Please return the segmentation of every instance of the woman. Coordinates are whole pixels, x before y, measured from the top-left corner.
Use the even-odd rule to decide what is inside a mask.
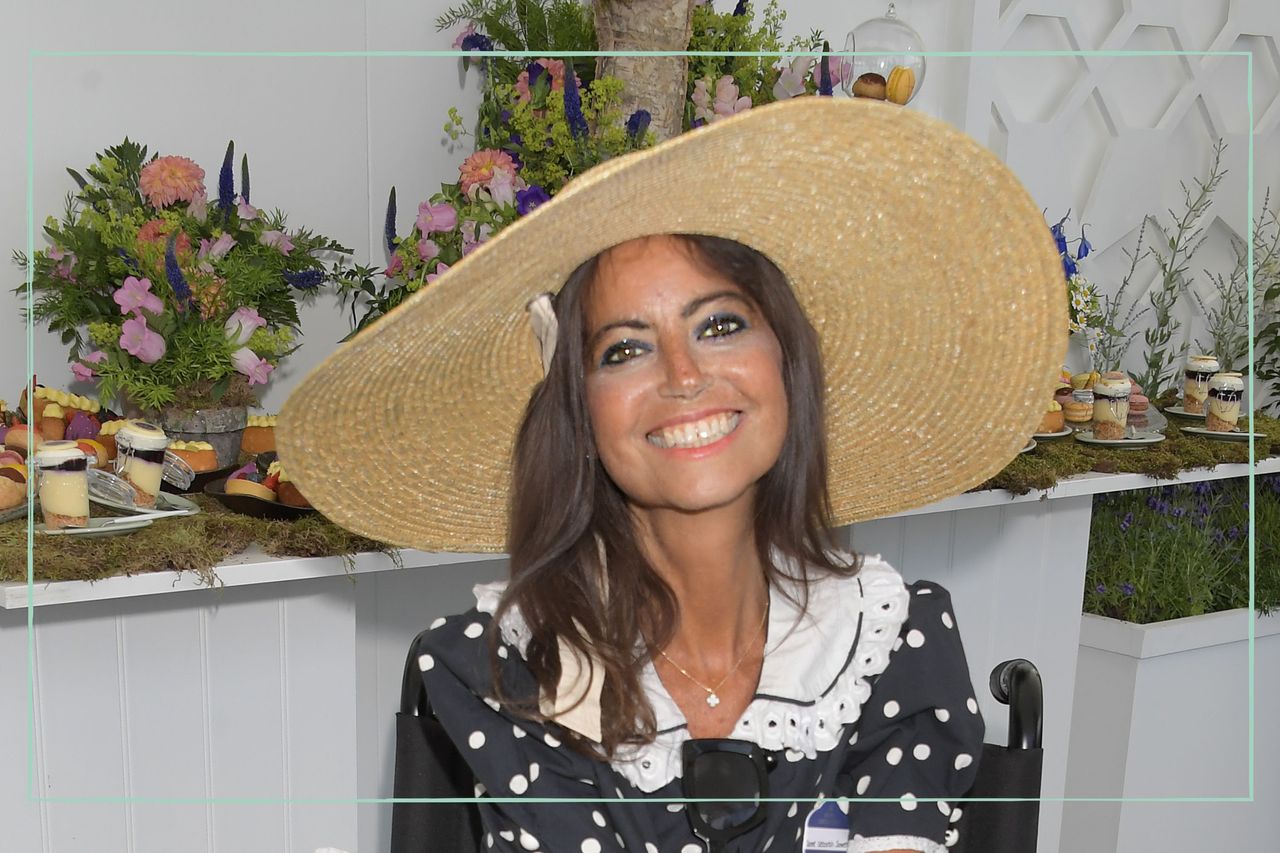
[[[496,240],[333,358],[297,391],[282,414],[281,448],[315,506],[355,530],[408,545],[494,547],[494,528],[505,530],[512,580],[477,588],[477,608],[434,625],[419,648],[423,678],[438,718],[478,779],[486,849],[701,851],[683,796],[681,746],[692,739],[731,738],[773,755],[768,796],[795,800],[768,804],[734,850],[800,850],[817,800],[848,796],[849,850],[944,850],[962,810],[946,803],[971,786],[983,730],[946,591],[929,583],[908,586],[879,557],[845,555],[831,548],[831,526],[927,502],[981,482],[1015,453],[1039,420],[1040,403],[1061,358],[1062,298],[1053,251],[1037,211],[1006,171],[964,137],[929,120],[851,103],[800,99],[735,119],[595,170]],[[370,489],[386,482],[384,430],[341,487],[335,481],[333,424],[413,406],[401,419],[444,441],[430,466],[396,454],[406,484],[435,478],[442,494],[425,507],[394,507]],[[862,198],[889,201],[910,225],[913,205],[983,209],[1007,241],[993,268],[951,235],[840,244],[820,216],[854,214]],[[815,163],[850,169],[849,132],[924,142],[926,156],[901,178],[870,177],[862,193],[824,205],[817,188],[786,180]],[[515,297],[559,280],[563,288],[530,304],[545,376],[525,399],[518,395]],[[493,501],[509,395],[523,400],[510,471],[510,522],[467,520]],[[921,407],[912,397],[955,370],[1003,371],[988,389],[945,384]],[[960,426],[967,409],[999,412],[980,441]],[[729,154],[738,180],[706,175],[697,167]],[[456,376],[403,380],[405,359]],[[940,184],[925,202],[913,197],[924,164]],[[332,387],[352,387],[350,414],[328,403]],[[793,157],[750,158],[766,139]],[[904,333],[917,354],[880,345]],[[1013,355],[998,339],[1011,333],[1027,352]],[[452,402],[459,431],[437,409]],[[424,359],[423,348],[438,347],[447,360]]]

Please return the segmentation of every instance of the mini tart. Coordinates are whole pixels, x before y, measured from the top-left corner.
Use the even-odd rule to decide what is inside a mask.
[[[276,493],[262,484],[239,478],[227,480],[225,484],[225,492],[229,494],[237,494],[246,495],[269,501],[276,502]]]
[[[1086,402],[1073,400],[1063,405],[1063,412],[1065,421],[1073,423],[1087,423],[1092,420],[1093,412],[1093,405]]]
[[[277,415],[250,415],[242,436],[241,451],[245,453],[253,454],[276,451],[275,430]]]
[[[41,436],[47,441],[55,441],[64,439],[67,424],[65,413],[61,405],[55,402],[50,402],[45,405],[39,418],[39,427]]]
[[[26,466],[21,463],[6,463],[0,466],[0,479],[15,482],[21,484],[26,484],[28,475]]]
[[[308,508],[312,506],[307,499],[302,494],[295,484],[288,480],[282,478],[277,485],[277,493],[279,502],[290,506],[302,508]]]
[[[188,463],[194,472],[200,473],[215,470],[218,466],[217,455],[211,443],[198,441],[172,441],[167,449]]]
[[[103,422],[96,440],[103,445],[107,452],[108,460],[114,460],[118,454],[118,448],[116,440],[117,432],[128,422],[125,418]]]
[[[5,449],[16,451],[25,458],[36,447],[41,443],[41,437],[38,433],[32,433],[28,426],[24,424],[14,425],[5,435]]]
[[[82,439],[77,441],[77,445],[85,452],[86,456],[92,456],[94,459],[93,467],[101,469],[106,468],[110,461],[105,446],[99,441],[95,439]]]

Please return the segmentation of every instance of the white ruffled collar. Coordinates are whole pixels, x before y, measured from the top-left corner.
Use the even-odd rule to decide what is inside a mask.
[[[827,576],[810,583],[807,613],[802,614],[797,604],[781,589],[771,588],[768,640],[757,692],[732,732],[732,737],[752,741],[768,750],[781,750],[810,759],[839,745],[841,728],[857,720],[871,689],[867,679],[883,672],[908,610],[909,597],[901,576],[877,555],[867,555],[860,572],[852,578]],[[685,718],[666,690],[650,662],[641,673],[642,684],[654,710],[658,733],[653,743],[623,749],[612,761],[613,768],[644,792],[653,792],[681,775],[680,745],[688,738]],[[499,626],[505,640],[524,654],[530,630],[516,608],[509,608]],[[474,587],[479,611],[494,614],[507,583],[501,581]]]

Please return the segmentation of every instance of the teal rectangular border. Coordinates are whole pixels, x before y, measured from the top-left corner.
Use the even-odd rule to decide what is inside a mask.
[[[221,804],[377,804],[403,802],[474,803],[478,798],[403,799],[387,798],[324,799],[269,798],[40,797],[35,795],[34,695],[34,505],[30,499],[33,486],[28,481],[27,616],[27,801],[32,802],[73,803]],[[108,57],[299,58],[324,57],[370,58],[387,57],[475,57],[476,51],[232,51],[118,50],[57,51],[29,49],[25,142],[27,173],[26,201],[27,221],[27,257],[34,257],[36,228],[34,201],[34,65],[36,58]],[[1248,357],[1251,365],[1254,360],[1255,317],[1252,309],[1255,284],[1253,265],[1254,150],[1253,55],[1251,51],[1215,51],[1055,50],[1051,51],[921,51],[924,57],[973,58],[1082,56],[1113,57],[1176,56],[1235,56],[1247,58],[1246,99],[1248,108],[1246,273],[1251,309],[1248,314]],[[1122,797],[956,798],[946,802],[1206,803],[1251,803],[1255,801],[1255,663],[1256,619],[1248,620],[1248,797]],[[821,51],[752,52],[746,51],[543,51],[541,55],[567,57],[624,56],[708,56],[773,58],[821,55]],[[1248,532],[1249,582],[1248,608],[1253,612],[1256,602],[1256,509],[1254,500],[1256,459],[1253,409],[1249,409],[1249,528]],[[517,797],[485,797],[489,802],[554,803],[586,803],[619,802],[616,798],[576,799]],[[34,374],[34,323],[28,313],[25,344],[27,376]],[[32,305],[34,271],[28,266],[26,285],[27,305]],[[680,798],[646,798],[622,802],[702,802]],[[526,57],[529,52],[491,51],[484,55],[504,57]],[[899,802],[898,798],[859,798],[866,802]],[[793,798],[763,798],[763,802],[800,802]],[[851,57],[854,52],[831,50],[828,56]],[[864,52],[860,55],[889,55],[893,52]],[[940,798],[920,798],[920,802],[934,802]]]

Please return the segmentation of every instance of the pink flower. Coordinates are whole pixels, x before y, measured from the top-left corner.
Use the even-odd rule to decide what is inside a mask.
[[[463,245],[462,252],[464,256],[469,254],[489,239],[493,230],[491,224],[478,224],[472,220],[465,220],[462,225],[461,231],[463,238]]]
[[[106,353],[100,350],[97,350],[82,357],[80,361],[72,364],[71,369],[77,380],[84,382],[89,381],[98,374],[88,365],[101,363],[106,360]]]
[[[207,196],[203,190],[193,197],[188,206],[188,214],[198,221],[202,223],[206,221],[208,208],[207,201]]]
[[[848,77],[852,69],[852,64],[850,59],[841,57],[829,56],[828,60],[830,79],[833,87],[839,86],[841,82]],[[820,73],[820,65],[815,63],[813,74],[816,83]]]
[[[717,118],[727,117],[751,109],[752,102],[749,96],[739,96],[738,88],[731,75],[725,75],[718,80],[716,86],[714,109]]]
[[[143,243],[162,243],[166,241],[172,227],[171,224],[161,219],[152,219],[139,228],[137,240]],[[191,247],[190,238],[185,232],[179,231],[176,239],[175,250],[179,256],[189,254]]]
[[[75,253],[66,251],[57,246],[55,246],[48,251],[47,255],[49,259],[58,262],[55,267],[53,273],[57,277],[69,280],[73,280],[72,271],[77,259]]]
[[[150,292],[151,282],[147,278],[140,279],[130,276],[125,279],[122,286],[113,294],[113,299],[120,307],[122,315],[138,314],[143,309],[155,315],[163,314],[164,309],[163,303],[158,296]]]
[[[224,330],[230,340],[239,345],[246,344],[256,329],[266,326],[266,320],[252,307],[240,307],[228,318],[224,325]]]
[[[475,152],[466,159],[460,168],[460,188],[464,194],[474,198],[471,192],[473,187],[487,186],[497,171],[505,171],[515,176],[515,163],[507,152],[493,149],[484,149]]]
[[[774,100],[784,100],[801,95],[806,92],[805,81],[813,61],[813,57],[799,56],[792,61],[788,67],[783,68],[773,89]],[[832,63],[833,85],[835,84],[834,69],[835,63]]]
[[[433,241],[424,237],[418,241],[417,246],[420,258],[424,261],[428,261],[436,257],[440,254],[440,247]]]
[[[487,188],[494,202],[499,205],[511,207],[515,206],[515,192],[526,187],[525,182],[513,173],[501,170],[496,171]]]
[[[385,277],[389,279],[402,272],[403,268],[403,262],[399,254],[392,254],[391,261],[389,262],[385,272]]]
[[[166,344],[162,337],[148,328],[144,319],[134,316],[124,322],[119,344],[123,349],[147,364],[152,364],[160,360],[166,352]]]
[[[425,276],[425,280],[428,284],[436,280],[436,279],[450,268],[448,264],[440,263],[436,266],[436,271]]]
[[[198,254],[198,258],[205,258],[218,259],[224,257],[235,245],[235,241],[230,234],[223,233],[216,240],[212,241],[202,237]]]
[[[452,50],[458,50],[462,49],[462,42],[467,36],[472,35],[476,32],[476,25],[475,21],[468,21],[467,25],[457,34],[452,44]]]
[[[694,120],[706,123],[714,120],[715,116],[711,106],[711,99],[707,79],[703,78],[695,81],[694,91],[691,98],[695,107],[694,114]]]
[[[247,347],[243,347],[232,354],[232,363],[236,370],[248,377],[248,385],[261,384],[266,384],[274,367],[267,361],[258,356]]]
[[[243,221],[251,221],[256,219],[259,214],[259,210],[251,205],[241,197],[237,196],[237,211],[239,218]]]
[[[153,160],[142,168],[139,175],[139,187],[154,207],[162,208],[179,201],[192,201],[196,195],[204,193],[204,170],[190,159],[179,156],[167,156]]]
[[[422,234],[451,231],[457,224],[457,211],[453,206],[447,203],[433,204],[429,202],[423,202],[419,207],[419,214],[416,221],[417,227]]]
[[[540,65],[551,75],[551,91],[563,91],[564,85],[565,64],[563,60],[542,58],[535,61]],[[523,69],[518,76],[514,87],[518,96],[518,102],[526,104],[532,97],[528,82],[528,71]],[[581,79],[575,74],[575,82],[581,89]]]
[[[290,239],[286,233],[278,230],[267,230],[262,233],[260,237],[260,242],[264,245],[270,246],[278,249],[282,254],[287,255],[291,252],[294,246]]]

